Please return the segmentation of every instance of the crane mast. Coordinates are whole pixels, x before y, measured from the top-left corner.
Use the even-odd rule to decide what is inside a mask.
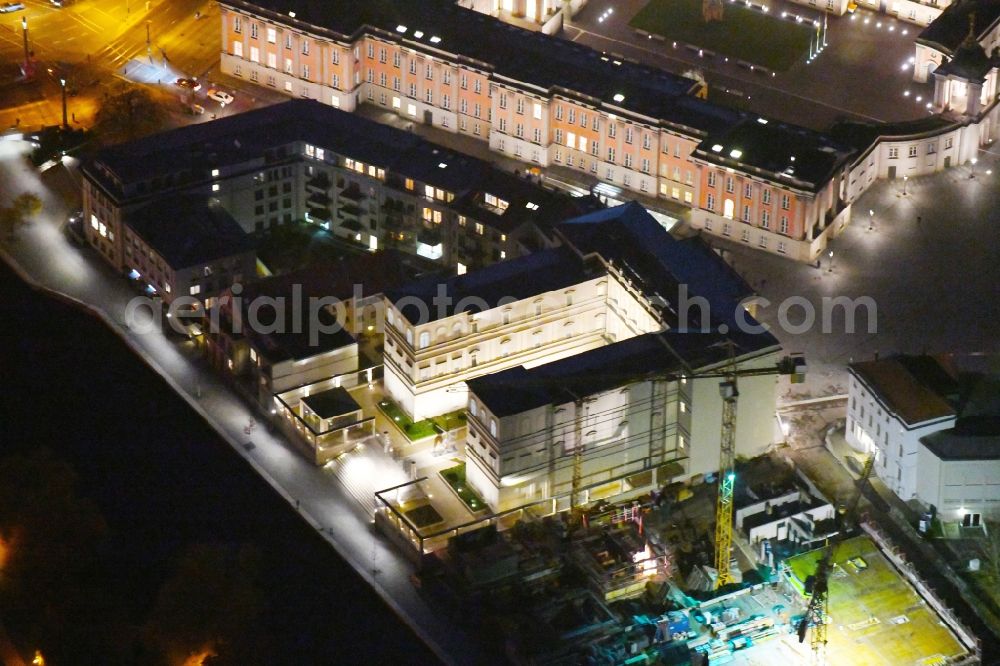
[[[735,476],[735,447],[738,392],[736,367],[731,357],[724,382],[720,383],[719,389],[722,400],[722,423],[720,445],[719,481],[716,514],[715,541],[715,566],[717,573],[715,589],[734,582],[731,570],[731,558],[733,515],[733,500]]]
[[[812,595],[806,612],[798,627],[799,643],[804,642],[805,634],[808,628],[812,627],[811,644],[814,666],[826,666],[827,627],[828,621],[828,589],[829,574],[833,564],[833,557],[836,551],[836,543],[828,543],[818,562],[813,581]],[[866,459],[859,479],[857,489],[843,515],[837,542],[842,539],[844,531],[856,512],[864,487],[872,473],[875,457],[874,453]]]

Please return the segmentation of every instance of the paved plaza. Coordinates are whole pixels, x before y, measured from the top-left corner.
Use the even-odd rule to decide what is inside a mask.
[[[629,23],[649,0],[617,0],[613,2],[591,0],[562,33],[564,37],[600,50],[618,54],[678,73],[694,68],[703,72],[709,84],[709,99],[750,109],[760,114],[817,129],[824,129],[840,117],[858,120],[898,121],[923,117],[929,114],[925,106],[933,92],[933,84],[917,84],[912,81],[912,67],[903,68],[914,54],[913,42],[922,27],[860,8],[852,17],[831,17],[828,23],[827,47],[811,64],[803,60],[786,71],[772,77],[718,57],[699,57],[696,52],[664,42],[639,38]],[[781,21],[781,11],[803,16],[807,20],[822,20],[822,11],[781,0],[764,0],[774,21]],[[600,22],[599,17],[612,5],[615,11]]]
[[[734,243],[713,239],[715,245],[730,250],[725,254],[736,269],[772,304],[760,310],[760,319],[770,326],[788,352],[804,352],[813,371],[824,384],[844,384],[847,363],[893,352],[979,354],[998,352],[997,323],[1000,319],[1000,304],[996,298],[1000,275],[1000,243],[996,242],[1000,213],[994,205],[1000,198],[996,155],[982,153],[973,178],[969,166],[908,180],[904,197],[902,181],[881,181],[853,205],[853,222],[830,246],[834,259],[824,252],[819,268],[793,262]],[[819,322],[804,333],[792,333],[779,327],[779,305],[793,297],[803,297],[821,317],[822,299],[842,296],[852,299],[870,297],[877,306],[877,328],[869,334],[864,317],[857,317],[855,333],[845,332],[844,309],[834,309],[829,333],[822,331]],[[793,325],[802,322],[802,308],[792,307],[787,318]],[[870,232],[868,210],[874,213]]]

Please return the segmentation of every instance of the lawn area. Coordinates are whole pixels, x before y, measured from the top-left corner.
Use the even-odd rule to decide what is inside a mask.
[[[459,410],[435,417],[430,419],[444,431],[449,431],[466,425],[466,415],[465,410]]]
[[[466,425],[466,415],[463,409],[416,422],[412,421],[396,403],[388,398],[383,398],[378,404],[379,409],[398,426],[412,442],[439,433],[435,426],[444,431],[448,431]]]
[[[652,0],[633,18],[630,25],[650,33],[662,35],[669,41],[674,40],[778,71],[786,71],[807,53],[813,28],[804,23],[800,24],[725,1],[723,20],[705,23],[702,18],[702,0]]]
[[[439,473],[471,511],[477,512],[488,507],[485,503],[466,483],[465,464],[462,463],[453,467],[445,469]]]
[[[379,409],[398,426],[408,439],[414,441],[422,439],[436,434],[433,421],[427,419],[416,422],[412,421],[398,405],[388,398],[383,398],[378,404]]]

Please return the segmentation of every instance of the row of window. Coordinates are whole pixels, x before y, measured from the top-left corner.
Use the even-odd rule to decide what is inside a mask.
[[[899,147],[893,146],[888,147],[888,159],[899,159]],[[937,150],[937,142],[931,142],[926,145],[925,151],[927,155],[936,154]],[[918,156],[918,145],[910,145],[908,148],[908,157],[913,158]],[[953,137],[947,137],[944,141],[944,149],[947,150],[953,148]]]
[[[277,29],[268,26],[266,29],[267,42],[273,44],[277,43]],[[250,22],[250,38],[255,40],[259,38],[260,25],[256,22]],[[233,29],[235,33],[242,34],[242,17],[237,15],[233,21]],[[301,51],[303,55],[309,55],[310,51],[310,43],[308,39],[303,38],[301,44]],[[292,34],[286,31],[285,38],[285,49],[292,49]]]

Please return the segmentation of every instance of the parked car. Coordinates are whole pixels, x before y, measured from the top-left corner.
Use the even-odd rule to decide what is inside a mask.
[[[194,91],[197,91],[201,89],[201,83],[194,79],[184,78],[179,78],[175,80],[175,85]]]
[[[207,93],[208,97],[218,102],[224,106],[234,101],[234,97],[228,93],[214,89],[210,89]]]
[[[6,2],[0,6],[0,13],[8,13],[23,10],[26,6],[21,2]]]

